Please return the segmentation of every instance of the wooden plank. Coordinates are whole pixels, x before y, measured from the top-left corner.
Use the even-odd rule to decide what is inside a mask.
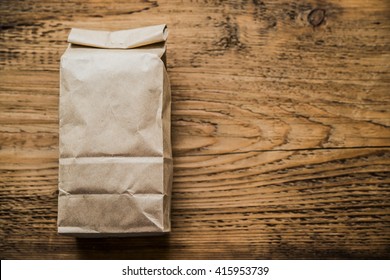
[[[389,256],[386,244],[390,241],[389,221],[390,191],[389,165],[390,149],[327,149],[308,151],[281,151],[257,152],[210,156],[176,157],[172,209],[173,232],[168,236],[155,238],[97,239],[77,240],[73,238],[56,236],[57,196],[57,159],[55,155],[51,155],[51,161],[31,156],[27,159],[24,154],[14,155],[14,163],[4,164],[0,179],[3,186],[0,190],[2,201],[0,205],[2,226],[2,258],[120,258],[317,258],[373,258]],[[23,167],[17,162],[24,161]]]
[[[386,0],[300,1],[201,1],[112,1],[106,0],[84,1],[0,1],[0,258],[5,259],[26,258],[51,259],[98,258],[125,259],[278,258],[389,258],[390,230],[390,128],[390,17],[390,5]],[[121,29],[163,23],[169,24],[168,67],[172,88],[172,134],[174,157],[174,181],[172,205],[173,232],[166,236],[151,238],[99,239],[75,239],[56,235],[58,160],[58,109],[59,59],[67,45],[65,40],[71,26],[98,29]]]
[[[176,80],[180,73],[171,73],[174,99],[172,107],[173,145],[174,155],[183,155],[218,154],[232,152],[241,152],[269,150],[286,150],[343,147],[370,147],[387,146],[390,140],[389,117],[389,102],[383,101],[371,100],[356,104],[352,99],[340,101],[329,90],[329,85],[317,88],[323,98],[314,100],[300,96],[293,98],[271,96],[274,87],[266,82],[257,87],[255,80],[248,84],[248,90],[235,92],[229,89],[235,86],[228,81],[220,82],[200,73],[203,84],[191,90],[191,86],[175,89],[175,84],[189,80],[196,81],[195,77],[186,77]],[[41,138],[27,136],[32,134],[39,132],[30,128],[31,133],[22,132],[26,125],[46,124],[53,128],[47,138],[51,147],[58,144],[58,131],[54,128],[58,122],[58,72],[36,71],[0,71],[0,122],[4,124],[0,131],[4,140],[2,144],[4,148],[23,138],[29,140],[18,147],[22,149],[27,145],[40,147]],[[383,100],[388,95],[383,91]],[[257,100],[255,96],[261,96],[262,100]],[[15,124],[21,128],[16,131]],[[221,85],[219,90],[217,85]],[[205,81],[209,82],[210,86]]]

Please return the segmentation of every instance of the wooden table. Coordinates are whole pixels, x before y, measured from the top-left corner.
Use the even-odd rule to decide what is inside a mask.
[[[0,76],[0,258],[5,259],[134,259],[247,259],[390,258],[390,4],[388,0],[302,1],[205,1],[105,1],[1,1]],[[175,164],[172,209],[172,232],[167,236],[105,239],[80,239],[58,236],[56,232],[57,205],[59,60],[67,45],[66,40],[70,27],[101,29],[124,29],[167,22],[170,30],[168,46],[168,69],[172,86],[172,135]]]

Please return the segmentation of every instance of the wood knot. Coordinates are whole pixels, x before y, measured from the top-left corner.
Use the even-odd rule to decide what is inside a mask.
[[[308,14],[308,18],[307,19],[310,24],[314,27],[316,27],[320,25],[324,22],[325,16],[325,10],[323,9],[314,9]]]

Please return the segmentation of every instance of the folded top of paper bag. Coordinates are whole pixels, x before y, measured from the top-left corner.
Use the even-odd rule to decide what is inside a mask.
[[[68,37],[68,42],[72,44],[101,48],[126,49],[136,48],[153,44],[164,42],[166,41],[168,34],[167,26],[164,24],[156,25],[134,29],[114,31],[102,31],[73,28],[72,29]]]

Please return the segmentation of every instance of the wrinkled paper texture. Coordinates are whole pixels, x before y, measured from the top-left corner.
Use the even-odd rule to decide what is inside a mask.
[[[68,39],[70,45],[61,59],[60,100],[60,139],[58,229],[59,233],[83,237],[96,236],[96,237],[156,234],[170,231],[170,200],[172,180],[172,158],[170,134],[170,86],[164,63],[161,58],[165,52],[165,43],[167,32],[165,24],[137,29],[109,32],[72,29]]]

